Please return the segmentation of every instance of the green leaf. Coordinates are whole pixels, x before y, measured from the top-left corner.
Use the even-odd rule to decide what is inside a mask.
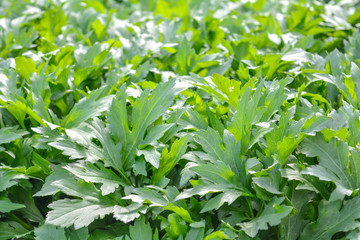
[[[107,202],[97,201],[92,201],[76,199],[61,199],[63,200],[58,200],[52,203],[48,206],[52,210],[48,212],[46,220],[46,224],[49,224],[62,227],[69,227],[73,225],[75,229],[79,229],[87,226],[95,220],[100,219],[112,212],[114,207]]]
[[[184,154],[187,148],[188,137],[182,137],[182,138],[177,140],[172,144],[170,152],[169,153],[166,147],[162,153],[162,155],[160,161],[159,168],[154,171],[154,175],[153,180],[154,184],[156,184],[160,182],[161,178],[167,175],[175,166],[180,159]]]
[[[147,176],[148,174],[146,170],[146,164],[144,160],[142,159],[144,158],[140,158],[136,160],[134,165],[133,166],[133,171],[135,174],[136,175],[140,175]]]
[[[283,203],[284,198],[273,198],[269,203],[265,205],[264,211],[260,214],[260,216],[255,218],[251,221],[238,224],[241,228],[247,235],[251,237],[255,237],[258,234],[259,230],[264,230],[268,229],[268,225],[273,226],[279,225],[281,222],[281,220],[290,214],[293,208],[291,206],[281,205],[280,205],[282,201]]]
[[[213,240],[217,239],[215,240],[222,239],[227,239],[228,237],[224,232],[220,231],[216,231],[212,233],[205,237],[204,240],[212,240],[213,238]]]
[[[185,240],[200,240],[204,239],[204,235],[205,233],[204,228],[191,228],[186,235],[186,236]]]
[[[309,62],[311,61],[311,54],[308,52],[302,49],[298,48],[294,48],[282,56],[281,60],[284,61],[292,61],[296,63],[297,64]]]
[[[276,194],[280,194],[282,193],[279,188],[280,188],[280,178],[281,178],[278,167],[273,167],[275,168],[267,172],[267,176],[258,177],[254,177],[253,180],[254,183],[260,187],[271,193]]]
[[[169,201],[166,199],[159,193],[147,187],[148,188],[137,188],[133,189],[133,192],[136,194],[131,194],[125,197],[122,198],[124,199],[128,199],[134,201],[132,202],[140,203],[149,202],[152,204],[149,206],[160,206],[164,207],[164,206],[168,205]]]
[[[187,189],[180,193],[173,201],[177,201],[183,199],[189,198],[195,195],[199,195],[202,196],[209,193],[226,192],[228,192],[232,194],[230,195],[223,195],[226,196],[232,196],[230,197],[236,196],[241,193],[242,193],[241,189],[237,189],[233,186],[228,183],[224,184],[217,184],[201,185],[197,185],[193,188]]]
[[[200,164],[202,165],[192,167],[191,170],[192,170],[204,178],[216,184],[230,184],[230,187],[236,187],[232,185],[237,182],[235,181],[236,177],[234,173],[229,166],[224,163],[220,161],[215,164]]]
[[[50,240],[66,240],[65,232],[63,228],[60,228],[50,225],[45,224],[40,227],[35,229],[34,231],[36,240],[45,240],[49,239]]]
[[[338,188],[338,190],[342,189],[341,192],[342,198],[345,195],[349,195],[353,192],[351,190],[357,189],[359,185],[359,176],[360,176],[358,171],[351,173],[351,169],[348,168],[350,163],[355,171],[358,167],[359,163],[356,158],[349,158],[349,153],[347,144],[342,141],[332,138],[329,143],[326,143],[324,139],[321,135],[316,135],[318,136],[305,139],[302,146],[302,153],[303,153],[310,157],[319,156],[319,164],[309,167],[303,171],[304,174],[308,174],[319,177],[321,180],[330,181],[334,181]],[[355,160],[355,164],[351,163]]]
[[[127,186],[128,184],[111,170],[105,167],[100,161],[95,164],[87,163],[83,161],[79,161],[75,163],[67,165],[64,168],[73,174],[77,177],[82,179],[87,182],[92,183],[102,183],[101,189],[102,195],[106,195],[111,193],[115,191],[115,189],[119,187],[119,185],[123,186]]]
[[[354,89],[358,102],[358,107],[360,104],[360,79],[359,75],[360,73],[360,69],[353,61],[351,64],[351,75],[354,85],[355,83]]]
[[[101,45],[98,43],[90,47],[85,51],[87,52],[75,52],[74,56],[80,68],[88,68],[93,66],[95,57],[99,55],[101,52]]]
[[[94,21],[91,25],[94,30],[94,31],[97,36],[98,40],[101,40],[105,34],[106,32],[105,26],[103,25],[99,19],[95,20],[97,21]]]
[[[216,209],[214,210],[216,210],[220,208],[224,203],[228,203],[228,205],[230,205],[237,199],[242,195],[242,192],[233,190],[234,191],[229,190],[223,193],[221,193],[215,197],[213,197],[209,200],[207,202],[203,208],[202,207],[201,213],[202,213]]]
[[[111,166],[122,174],[122,177],[126,177],[126,176],[123,169],[123,162],[122,158],[123,156],[121,153],[122,149],[122,145],[119,141],[116,145],[110,133],[109,129],[104,127],[104,123],[99,119],[97,118],[96,117],[92,123],[91,129],[92,128],[97,140],[100,141],[101,144],[103,148],[101,153],[102,157],[99,159],[103,158],[105,166],[107,167]]]
[[[183,115],[184,120],[193,126],[197,129],[207,129],[208,125],[208,124],[204,118],[196,111],[189,109],[187,112],[189,116],[187,119],[187,116]]]
[[[157,148],[151,147],[147,147],[146,149],[138,150],[138,156],[144,155],[145,160],[149,163],[156,168],[159,168],[160,161],[161,155],[156,149]]]
[[[302,183],[297,186],[297,189],[304,189],[312,191],[319,193],[323,196],[328,196],[328,190],[326,185],[316,177],[310,175],[302,174],[301,173],[304,168],[297,164],[287,164],[288,167],[284,169],[279,169],[280,173],[281,173],[282,177],[286,178],[290,180],[296,180]]]
[[[51,122],[52,121],[48,110],[51,100],[48,94],[47,94],[50,90],[47,80],[46,76],[43,71],[38,75],[32,75],[30,78],[30,84],[32,92],[31,93],[33,101],[35,102],[33,106],[34,111],[43,119],[49,122]]]
[[[360,114],[359,112],[355,112],[349,119],[348,121],[349,127],[349,131],[350,135],[348,139],[348,141],[349,145],[354,147],[355,146],[360,142],[360,119],[359,121]]]
[[[95,187],[93,183],[90,182],[80,181],[74,178],[72,174],[65,170],[60,168],[55,170],[51,175],[46,178],[45,183],[40,191],[33,195],[36,196],[45,196],[52,195],[60,191],[68,195],[72,196],[76,196],[85,199],[93,200],[97,201],[100,195],[100,191]]]
[[[88,229],[85,227],[75,230],[71,231],[70,240],[76,240],[89,239],[90,236],[89,233]]]
[[[265,105],[267,108],[262,117],[263,122],[264,121],[268,121],[272,115],[278,111],[279,111],[280,107],[283,105],[287,98],[286,94],[284,94],[285,87],[290,83],[291,83],[293,79],[289,77],[282,79],[279,81],[273,81],[270,86],[270,87],[266,89],[266,92]],[[261,85],[256,87],[261,87]]]
[[[44,178],[49,175],[50,175],[51,171],[50,167],[48,167],[52,164],[34,151],[32,153],[32,162],[34,165],[34,166],[27,169],[26,174],[29,175],[35,175],[37,176],[42,175],[40,176]]]
[[[91,162],[93,162],[96,160],[103,158],[103,156],[100,151],[98,147],[93,144],[88,144],[87,148],[78,144],[68,140],[69,139],[59,139],[57,140],[49,143],[49,145],[55,148],[63,151],[63,154],[70,157],[70,159],[85,159]]]
[[[102,97],[106,90],[106,88],[100,88],[92,92],[91,92],[87,98],[83,98],[77,103],[74,106],[69,113],[64,119],[61,125],[66,128],[71,128],[75,127],[89,119],[99,115],[103,112],[107,110],[110,106],[113,96]]]
[[[294,137],[284,137],[282,141],[277,143],[277,148],[279,153],[277,154],[277,158],[278,160],[282,165],[285,164],[291,154],[306,136],[305,134],[300,134],[297,139]]]
[[[68,179],[69,179],[70,182],[72,177],[71,174],[71,173],[60,167],[56,167],[52,172],[45,180],[45,182],[42,186],[41,190],[35,193],[33,196],[44,196],[53,195],[59,191],[59,189],[58,188],[54,188],[53,183],[63,178]]]
[[[182,87],[176,87],[174,81],[170,81],[158,85],[153,91],[151,95],[149,88],[142,92],[140,96],[136,100],[133,107],[131,119],[132,119],[132,129],[130,131],[127,119],[128,119],[126,107],[126,100],[125,87],[123,86],[111,106],[109,113],[109,128],[114,133],[122,147],[122,163],[120,169],[124,169],[126,170],[134,163],[134,155],[139,145],[144,143],[144,139],[147,128],[157,119],[164,114],[166,110],[170,107],[176,94],[182,90]]]
[[[5,198],[6,199],[0,199],[0,212],[2,213],[6,213],[10,212],[14,210],[20,209],[25,207],[25,205],[11,202],[9,199]]]
[[[168,210],[173,212],[175,213],[187,222],[190,223],[194,222],[193,221],[188,211],[181,207],[175,206],[174,204],[170,203],[168,205],[164,207],[164,210]]]
[[[147,134],[143,142],[143,144],[152,144],[154,143],[162,137],[165,133],[167,131],[172,127],[175,125],[173,124],[160,124],[162,125],[157,125],[150,129],[150,130]]]
[[[311,206],[309,203],[312,198],[314,197],[314,193],[304,190],[299,190],[301,191],[294,190],[291,195],[291,201],[296,211],[294,215],[290,215],[283,219],[280,228],[280,238],[284,240],[296,240],[299,236],[303,230],[305,226],[309,221],[304,219]]]
[[[225,94],[226,96],[226,101],[235,109],[237,109],[238,102],[239,102],[241,82],[234,80],[230,80],[227,78],[217,74],[213,74],[212,80],[219,90]]]
[[[34,72],[36,72],[36,66],[35,62],[31,59],[30,58],[26,59],[25,57],[16,57],[15,59],[16,67],[16,71],[22,76],[26,79],[29,80],[30,78],[30,74]]]
[[[272,109],[263,106],[259,108],[259,104],[260,96],[264,82],[262,80],[258,85],[252,97],[251,95],[249,86],[242,95],[237,107],[237,110],[234,115],[232,119],[228,125],[228,131],[234,135],[236,142],[240,140],[241,146],[241,152],[246,152],[247,148],[255,144],[251,142],[251,131],[255,123],[258,123],[261,118],[265,116],[262,115]],[[273,109],[276,105],[274,101],[274,105],[270,105]],[[272,115],[278,109],[272,111],[271,114]],[[267,97],[271,97],[272,93],[267,95]]]
[[[339,201],[327,202],[323,201],[320,205],[319,212],[319,216],[316,223],[308,224],[300,236],[300,239],[309,239],[320,240],[331,239],[334,234],[338,232],[347,232],[356,228],[360,227],[360,222],[356,220],[360,218],[359,212],[360,204],[360,198],[355,198],[344,202],[343,206],[341,208],[341,202]],[[333,220],[336,219],[336,221]]]
[[[205,131],[206,130],[201,130],[197,132],[196,136],[195,141],[199,143],[207,153],[211,156],[214,161],[219,160],[223,160],[224,158],[224,151],[222,147],[223,145],[222,140],[220,136],[214,129],[210,128],[209,128]]]
[[[10,222],[0,222],[0,239],[3,240],[7,240],[11,238],[20,238],[29,234],[30,233],[29,230],[25,229],[22,225],[18,223],[13,221],[8,221]]]
[[[22,173],[17,171],[0,168],[0,191],[2,191],[13,186],[17,184],[17,180],[20,179],[27,179],[27,177]],[[23,168],[20,169],[25,171],[25,167]]]
[[[17,139],[19,139],[26,135],[30,133],[21,129],[17,129],[17,127],[9,127],[7,128],[1,128],[0,131],[0,144],[7,143],[9,143]]]
[[[147,206],[142,204],[134,203],[131,204],[125,207],[122,207],[118,205],[114,206],[113,215],[116,219],[121,221],[125,223],[128,223],[140,217],[140,213],[144,213],[143,214],[146,212]]]
[[[220,136],[215,130],[209,128],[205,131],[203,130],[197,131],[195,141],[199,143],[208,154],[209,160],[215,164],[215,168],[221,169],[224,165],[218,162],[219,160],[229,166],[233,172],[229,175],[232,175],[234,172],[236,176],[238,176],[240,181],[237,187],[241,187],[245,192],[245,188],[249,185],[250,176],[247,176],[245,165],[245,161],[242,159],[240,151],[241,151],[241,145],[239,141],[236,141],[234,137],[229,131],[225,130],[223,136],[223,142]],[[215,173],[220,171],[215,170],[214,174]]]
[[[187,224],[183,221],[181,221],[181,218],[177,215],[174,213],[169,215],[167,221],[167,225],[165,228],[166,232],[171,238],[176,239],[177,239],[182,236],[183,237],[186,235],[187,231]]]
[[[131,140],[130,139],[130,131],[128,123],[128,115],[126,107],[126,102],[127,104],[126,97],[127,99],[126,92],[126,85],[123,85],[120,89],[116,96],[113,100],[109,110],[108,116],[109,126],[110,131],[120,140],[125,143],[126,143]]]
[[[143,216],[135,221],[134,225],[129,227],[129,231],[131,239],[134,240],[140,239],[147,240],[152,240],[152,232],[151,227],[148,222],[146,225],[145,220]]]
[[[189,42],[185,36],[177,52],[176,57],[178,64],[178,70],[179,74],[184,75],[188,73],[189,71],[189,67],[188,60],[191,53],[190,45]]]
[[[25,205],[27,207],[17,210],[21,215],[24,219],[28,219],[30,221],[38,223],[43,222],[44,218],[32,196],[32,192],[28,188],[24,188],[24,184],[22,184],[23,188],[15,188],[11,189],[12,196],[12,200]],[[28,225],[27,228],[29,228]]]

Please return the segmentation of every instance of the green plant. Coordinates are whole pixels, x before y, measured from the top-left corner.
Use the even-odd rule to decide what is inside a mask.
[[[204,240],[217,239],[359,239],[360,133],[360,68],[359,3],[348,1],[291,1],[259,0],[255,1],[209,0],[89,0],[51,1],[3,0],[0,6],[0,239],[97,239],[137,240],[164,239]]]

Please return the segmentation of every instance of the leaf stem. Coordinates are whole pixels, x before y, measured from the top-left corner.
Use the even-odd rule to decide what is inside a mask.
[[[258,215],[261,214],[262,211],[264,207],[264,204],[262,200],[261,203],[258,213]]]
[[[1,110],[0,112],[0,127],[3,128],[5,127],[3,120]]]
[[[133,183],[131,181],[121,169],[118,169],[118,171],[120,174],[130,186],[133,186]]]
[[[251,199],[247,198],[246,197],[246,201],[248,205],[250,214],[252,218],[256,218],[255,217],[252,207],[251,203]]]
[[[26,223],[14,214],[12,213],[10,213],[10,219],[11,219],[17,222],[21,225],[28,230],[33,230],[33,227],[30,225]]]
[[[111,194],[107,195],[114,201],[120,205],[120,206],[125,207],[127,205],[125,200],[121,199],[119,199],[115,197]]]

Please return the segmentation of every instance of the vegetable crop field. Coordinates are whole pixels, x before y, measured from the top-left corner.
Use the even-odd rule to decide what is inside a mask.
[[[0,240],[16,239],[57,240],[213,240],[223,239],[256,240],[360,240],[360,1],[354,0],[64,0],[0,0]]]

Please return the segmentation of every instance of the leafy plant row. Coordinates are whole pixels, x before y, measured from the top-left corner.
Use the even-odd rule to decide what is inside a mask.
[[[160,0],[8,1],[3,0],[0,6],[0,239],[52,239],[63,240],[104,239],[131,240],[172,239],[185,240],[206,239],[318,239],[360,239],[360,233],[360,117],[360,62],[359,3],[350,1],[273,1]]]

